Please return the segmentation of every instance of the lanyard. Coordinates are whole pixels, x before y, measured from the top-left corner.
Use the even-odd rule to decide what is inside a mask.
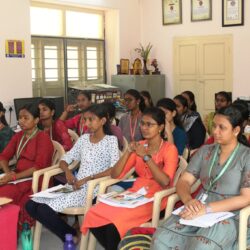
[[[212,170],[214,166],[215,162],[216,161],[219,149],[219,148],[218,144],[217,147],[213,156],[212,162],[210,166],[209,173],[209,186],[207,190],[206,189],[206,193],[208,193],[216,182],[219,180],[226,171],[233,160],[239,148],[239,144],[240,146],[239,142],[233,151],[230,156],[227,160],[226,163],[223,168],[217,176],[212,180],[211,175]]]
[[[84,125],[83,122],[83,115],[82,113],[79,124],[80,136],[83,134]]]
[[[23,144],[23,141],[26,136],[26,133],[24,133],[21,139],[17,149],[16,156],[17,160],[19,159],[20,155],[24,148],[27,144],[29,140],[30,140],[35,136],[38,131],[38,128],[36,128],[32,133],[27,139]]]
[[[130,115],[130,135],[131,141],[134,141],[135,132],[137,123],[138,117],[139,114],[137,114],[134,124],[134,127],[132,127],[132,122],[131,113]]]

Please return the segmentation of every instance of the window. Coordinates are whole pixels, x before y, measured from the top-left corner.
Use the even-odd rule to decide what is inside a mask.
[[[31,43],[32,71],[33,91],[35,96],[58,95],[65,95],[65,89],[68,87],[85,87],[91,84],[101,83],[105,83],[104,35],[103,28],[103,12],[94,13],[89,11],[83,12],[58,7],[48,8],[37,6],[31,6],[31,25],[32,39]],[[47,18],[40,18],[45,16]]]

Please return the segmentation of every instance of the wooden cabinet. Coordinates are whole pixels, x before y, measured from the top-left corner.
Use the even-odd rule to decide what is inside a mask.
[[[124,93],[129,89],[135,89],[139,91],[145,90],[149,91],[152,97],[154,104],[161,98],[165,97],[165,75],[112,75],[111,78],[111,85],[119,87],[123,94]]]

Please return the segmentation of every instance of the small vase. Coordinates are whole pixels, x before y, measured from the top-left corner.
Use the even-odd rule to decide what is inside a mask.
[[[148,75],[149,73],[148,69],[147,68],[147,60],[143,59],[143,65],[144,63],[143,68],[143,73],[144,75]]]

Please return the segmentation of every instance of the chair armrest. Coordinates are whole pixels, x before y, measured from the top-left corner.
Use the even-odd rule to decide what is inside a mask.
[[[98,194],[104,194],[106,191],[107,187],[108,187],[117,183],[124,180],[129,178],[133,173],[134,172],[134,168],[133,168],[121,179],[115,179],[111,178],[103,181],[100,183],[99,190]]]
[[[104,176],[106,177],[102,177],[92,180],[88,181],[88,186],[87,190],[86,199],[85,211],[88,211],[91,206],[92,206],[93,196],[94,191],[95,187],[101,183],[102,182],[109,180],[112,177],[108,176]]]
[[[154,197],[153,210],[152,223],[152,227],[157,227],[159,222],[161,209],[161,205],[163,198],[164,198],[176,192],[176,188],[174,187],[171,188],[157,192],[155,193]]]
[[[164,220],[168,219],[171,215],[174,209],[175,204],[179,201],[180,201],[180,197],[176,193],[171,195],[168,198],[167,205],[165,211]],[[191,189],[191,193],[194,193],[200,185],[201,184],[200,180],[198,180],[192,185]]]
[[[55,164],[55,165],[49,167],[34,171],[33,174],[32,183],[32,187],[33,193],[39,192],[38,191],[39,177],[49,171],[55,169],[59,167],[59,164]]]
[[[57,167],[59,168],[53,169],[45,173],[44,176],[42,187],[41,191],[42,190],[48,189],[49,185],[50,178],[54,176],[64,172],[61,168]],[[75,161],[67,167],[71,170],[72,170],[77,167],[78,167],[79,162]]]
[[[248,206],[240,210],[239,219],[239,250],[243,250],[247,249],[247,240],[248,218],[250,215],[250,206]]]

